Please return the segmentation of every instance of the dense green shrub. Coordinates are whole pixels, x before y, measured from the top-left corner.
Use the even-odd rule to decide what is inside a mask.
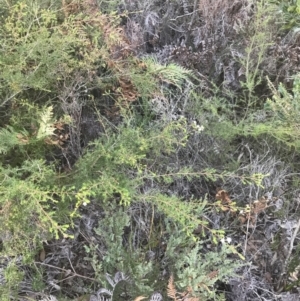
[[[236,174],[236,165],[226,162],[233,147],[230,143],[239,136],[258,136],[260,127],[265,126],[264,133],[271,135],[270,126],[276,124],[276,137],[288,140],[290,136],[280,136],[280,126],[286,128],[290,118],[281,111],[284,101],[293,98],[293,110],[297,109],[297,83],[293,97],[283,89],[284,97],[275,94],[274,99],[267,101],[268,123],[257,123],[251,119],[258,105],[253,90],[261,81],[259,66],[263,61],[267,44],[260,46],[259,42],[266,36],[259,33],[260,25],[265,29],[266,23],[259,23],[246,57],[240,63],[248,66],[243,99],[239,102],[223,93],[221,98],[217,86],[213,84],[213,97],[207,97],[196,89],[195,73],[173,63],[161,64],[154,58],[136,58],[120,25],[121,19],[115,12],[117,2],[96,1],[102,10],[96,11],[90,1],[61,1],[29,1],[6,1],[1,8],[0,38],[3,46],[0,51],[0,112],[3,117],[0,122],[0,219],[1,255],[11,261],[2,272],[5,285],[2,292],[7,300],[18,291],[23,275],[20,265],[31,265],[40,251],[50,240],[76,240],[82,212],[96,208],[99,212],[99,220],[90,230],[95,238],[85,243],[83,248],[84,260],[93,267],[93,278],[86,277],[90,282],[103,284],[108,278],[106,274],[123,273],[131,279],[132,290],[129,295],[133,298],[142,294],[150,294],[152,290],[165,290],[171,274],[177,288],[204,300],[220,298],[215,289],[219,281],[226,282],[241,263],[235,248],[219,241],[226,231],[213,226],[204,215],[212,209],[209,196],[204,193],[195,197],[189,192],[185,195],[176,187],[177,183],[222,183],[226,179],[237,179],[246,185],[252,183],[259,187],[264,174]],[[81,129],[83,108],[92,113],[95,123],[101,124],[101,130],[89,144],[82,143],[85,132]],[[209,146],[208,136],[214,142],[222,139],[226,142],[221,159]],[[143,219],[129,212],[135,205],[140,209],[151,208],[151,215]],[[160,245],[167,245],[166,249],[154,258],[146,258],[149,251],[162,249]],[[202,157],[198,153],[201,143],[210,152]],[[145,233],[138,235],[138,224],[145,225]],[[175,110],[188,107],[187,111],[179,117]],[[204,244],[208,241],[214,246],[209,251]],[[200,236],[193,232],[198,226],[202,229]],[[247,107],[239,116],[241,103]],[[68,137],[62,142],[60,130]],[[189,114],[201,123],[192,122]],[[18,257],[19,261],[15,264],[12,259]],[[73,269],[74,277],[80,277]],[[155,108],[154,99],[159,103]],[[35,288],[43,287],[34,283]]]

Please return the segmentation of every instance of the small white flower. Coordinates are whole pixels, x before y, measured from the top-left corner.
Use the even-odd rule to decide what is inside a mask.
[[[232,240],[232,238],[230,237],[226,237],[226,240],[228,244],[231,244]]]
[[[230,237],[224,237],[219,241],[223,244],[228,243],[226,244],[231,244],[232,240],[232,238]]]
[[[203,125],[199,126],[201,125],[197,125],[197,128],[198,132],[202,132],[204,130],[204,126]]]

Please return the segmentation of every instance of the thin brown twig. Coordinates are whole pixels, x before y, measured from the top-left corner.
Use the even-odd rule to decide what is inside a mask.
[[[69,270],[63,269],[65,268],[60,268],[52,265],[41,262],[34,262],[34,264],[38,264],[44,266],[45,266],[56,269],[62,271],[66,272],[70,274],[74,274],[72,275],[74,277],[78,277],[86,279],[93,281],[100,282],[97,279],[88,277],[86,276],[81,275],[76,272],[73,272],[69,273]],[[65,279],[63,280],[65,280],[71,277],[70,275],[70,277],[69,277]]]

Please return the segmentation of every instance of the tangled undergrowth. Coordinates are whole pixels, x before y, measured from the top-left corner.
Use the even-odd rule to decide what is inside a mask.
[[[0,253],[0,300],[87,301],[148,300],[152,301],[273,300],[290,301],[300,299],[299,281],[299,150],[299,1],[247,0],[238,1],[178,0],[151,1],[123,0],[106,1],[92,0],[0,0],[0,66]]]

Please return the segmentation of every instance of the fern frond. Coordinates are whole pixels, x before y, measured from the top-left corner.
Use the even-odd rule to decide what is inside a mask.
[[[191,296],[191,291],[189,288],[188,290],[182,293],[177,292],[176,288],[174,284],[174,278],[172,274],[171,276],[168,283],[167,289],[167,293],[168,297],[169,297],[175,301],[201,301],[199,297],[195,297]],[[177,297],[178,294],[181,297]]]
[[[168,83],[168,82],[172,84],[181,90],[182,85],[185,81],[190,83],[192,86],[192,81],[191,83],[190,78],[192,75],[192,71],[184,68],[184,67],[172,63],[159,70],[159,75],[161,76],[162,80]]]
[[[54,107],[50,106],[43,111],[45,112],[42,112],[40,121],[39,125],[39,129],[37,135],[37,139],[41,139],[54,134],[54,129],[55,131],[54,124],[54,123],[52,119],[53,117],[53,108]]]
[[[166,65],[162,65],[159,63],[153,58],[149,58],[144,61],[147,67],[147,69],[150,74],[154,74],[163,82],[171,84],[175,86],[179,89],[181,90],[183,82],[188,82],[192,87],[193,85],[191,79],[193,76],[193,72],[179,65],[173,63]]]
[[[174,279],[173,275],[171,275],[168,283],[167,289],[167,293],[168,297],[169,297],[175,301],[178,301],[176,296],[177,293],[176,288],[174,284]]]

